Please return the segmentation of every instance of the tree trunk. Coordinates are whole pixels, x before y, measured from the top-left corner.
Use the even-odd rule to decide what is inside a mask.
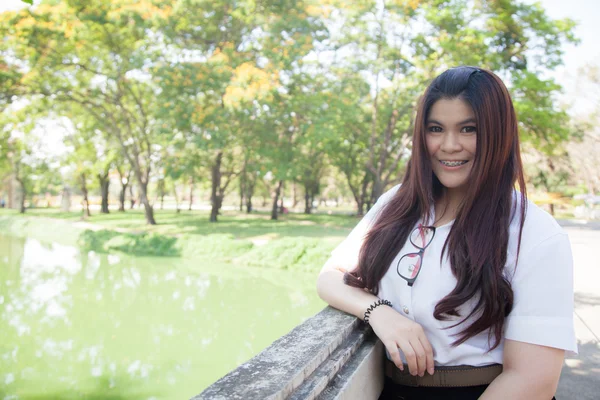
[[[548,158],[547,162],[550,170],[550,174],[551,176],[556,174],[556,169],[554,164],[551,158]],[[550,213],[553,217],[555,214],[555,205],[552,201],[552,196],[550,196],[550,202],[549,206],[550,210]],[[546,188],[548,193],[550,193],[551,188],[547,186]]]
[[[129,189],[130,193],[130,209],[133,209],[136,201],[134,196],[133,189],[133,185],[130,185]]]
[[[212,167],[211,204],[212,205],[210,217],[210,222],[217,222],[217,218],[221,204],[222,199],[219,198],[219,194],[218,192],[221,186],[221,167],[223,152],[219,151]]]
[[[81,181],[81,188],[83,196],[82,205],[84,218],[91,217],[89,206],[88,191],[86,183],[86,177],[84,173],[82,173],[80,177]]]
[[[377,176],[373,177],[375,178],[373,183],[371,196],[369,202],[368,200],[369,205],[374,204],[381,195],[383,193],[383,189],[384,189],[382,180]]]
[[[253,210],[252,197],[253,199],[254,192],[256,185],[256,176],[257,175],[253,174],[252,179],[247,179],[245,187],[246,189],[245,193],[246,207],[246,211],[249,215]]]
[[[13,184],[13,176],[10,176],[8,179],[8,197],[7,208],[12,209],[14,206],[13,201],[14,203]]]
[[[121,190],[119,194],[119,207],[118,211],[120,212],[124,212],[125,210],[125,202],[127,186],[128,186],[130,182],[131,171],[130,169],[126,177],[121,170],[121,168],[117,166],[117,170],[119,174],[121,186]]]
[[[101,194],[101,213],[105,214],[109,214],[108,203],[109,187],[110,181],[108,177],[108,171],[106,171],[104,175],[98,174],[97,176],[100,184]]]
[[[121,183],[122,187],[122,188],[119,195],[119,210],[117,211],[124,212],[125,210],[125,200],[126,192],[128,184],[126,182],[125,184]]]
[[[192,210],[193,200],[194,181],[194,177],[192,175],[190,178],[190,184],[189,201],[189,205],[188,210],[190,211]]]
[[[250,214],[253,210],[252,196],[250,194],[246,199],[246,213]]]
[[[174,190],[174,194],[176,205],[176,213],[179,214],[181,210],[180,211],[179,203],[179,199],[177,191],[177,185],[175,181],[173,186]]]
[[[277,220],[278,218],[278,208],[277,206],[281,189],[283,185],[283,180],[280,180],[274,193],[273,198],[272,209],[271,216],[271,220]]]
[[[147,189],[148,183],[144,182],[140,184],[140,201],[144,206],[146,220],[148,224],[153,225],[157,225],[154,217],[153,208],[148,199],[147,193]]]
[[[166,193],[165,192],[165,184],[164,179],[160,179],[162,180],[159,183],[161,204],[160,207],[161,210],[164,210],[164,198]]]
[[[283,213],[284,203],[284,186],[282,185],[280,192],[280,199],[279,212],[282,213]]]
[[[66,212],[70,212],[71,202],[70,195],[70,191],[69,189],[66,185],[63,189],[61,197],[61,211]]]
[[[239,183],[240,183],[239,192],[240,201],[239,206],[239,211],[242,212],[245,198],[246,188],[246,168],[244,164],[244,168],[240,176]]]
[[[292,204],[292,208],[295,208],[297,205],[299,201],[297,197],[297,186],[296,182],[293,182],[292,187],[292,195],[293,199]]]
[[[21,188],[20,207],[20,213],[23,214],[25,213],[26,209],[25,204],[27,192],[23,181],[17,178],[17,180],[19,183]]]
[[[305,208],[304,213],[307,214],[311,214],[312,212],[312,205],[310,202],[310,195],[307,189],[305,192]]]
[[[369,178],[369,174],[365,174],[360,190],[359,197],[357,200],[358,212],[358,216],[363,216],[370,207],[367,197],[368,189],[370,181]],[[367,209],[365,211],[365,204],[367,205]]]

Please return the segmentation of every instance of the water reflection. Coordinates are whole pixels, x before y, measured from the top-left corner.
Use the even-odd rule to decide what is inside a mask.
[[[0,398],[9,399],[82,398],[172,399],[189,398],[240,363],[245,361],[323,306],[312,290],[314,278],[309,275],[263,270],[246,270],[229,266],[202,265],[180,259],[142,258],[81,252],[73,247],[0,235]]]

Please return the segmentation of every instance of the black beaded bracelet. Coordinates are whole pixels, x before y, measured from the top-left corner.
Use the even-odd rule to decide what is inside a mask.
[[[376,301],[371,305],[368,308],[365,312],[363,321],[367,324],[369,324],[369,319],[371,311],[375,309],[377,307],[381,305],[386,305],[390,307],[392,307],[392,303],[389,301],[384,299],[380,299]]]

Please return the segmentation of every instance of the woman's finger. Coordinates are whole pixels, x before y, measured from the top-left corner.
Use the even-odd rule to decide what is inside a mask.
[[[425,350],[422,344],[418,338],[414,338],[416,339],[410,341],[410,345],[411,344],[415,352],[415,356],[417,364],[417,374],[422,377],[427,369],[427,359]]]
[[[394,363],[400,370],[404,370],[403,362],[402,362],[397,344],[394,342],[387,342],[389,343],[384,343],[384,345],[389,353],[391,358]]]
[[[409,371],[413,376],[417,375],[418,371],[418,367],[417,363],[416,354],[410,342],[406,340],[403,340],[398,342],[399,347],[404,355],[408,365]]]
[[[433,349],[427,338],[423,336],[419,338],[419,339],[425,351],[426,357],[426,366],[427,370],[430,375],[433,375],[434,371],[434,360]]]

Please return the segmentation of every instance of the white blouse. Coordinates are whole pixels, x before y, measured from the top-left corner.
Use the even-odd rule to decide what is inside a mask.
[[[464,365],[479,366],[502,362],[504,339],[512,340],[563,349],[572,354],[577,354],[577,344],[574,330],[573,311],[573,262],[568,236],[552,217],[532,203],[528,201],[517,268],[515,273],[515,266],[520,217],[516,217],[511,221],[505,274],[511,283],[514,294],[513,308],[506,320],[501,344],[493,350],[489,351],[487,330],[469,339],[461,345],[454,347],[450,344],[458,338],[452,335],[461,331],[465,325],[449,328],[459,321],[462,317],[450,317],[448,321],[437,321],[433,315],[436,304],[454,289],[457,281],[451,271],[448,256],[440,266],[441,252],[452,226],[452,222],[437,228],[431,244],[424,251],[421,270],[412,288],[397,274],[396,265],[403,254],[419,251],[408,241],[403,247],[380,282],[378,297],[391,301],[394,309],[422,326],[434,350],[435,366]],[[332,256],[336,264],[348,270],[354,269],[358,262],[358,254],[365,235],[375,221],[378,214],[397,191],[399,184],[382,195],[376,203],[352,231],[349,236],[332,251]],[[459,312],[464,318],[474,306],[475,299],[471,300],[459,308]],[[476,315],[464,322],[470,324]]]

